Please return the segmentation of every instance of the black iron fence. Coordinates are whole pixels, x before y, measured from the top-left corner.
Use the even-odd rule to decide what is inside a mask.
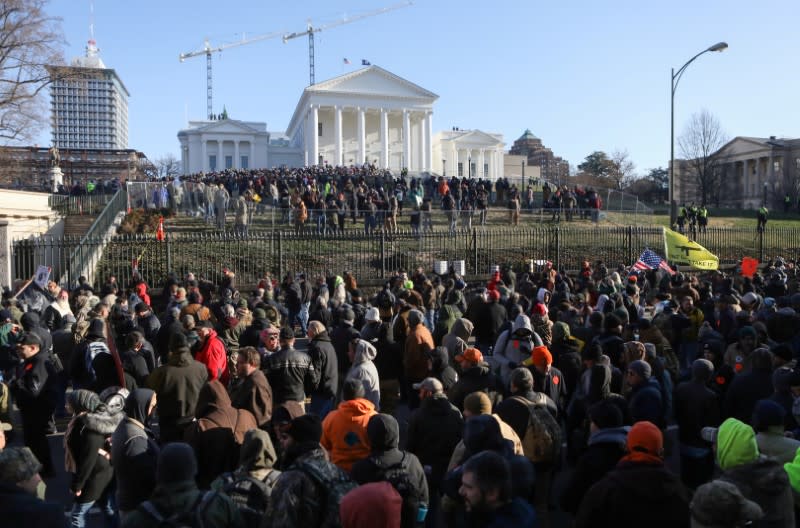
[[[61,277],[72,284],[79,274],[93,275],[92,281],[98,285],[112,275],[125,284],[136,267],[149,284],[160,284],[170,271],[180,276],[189,272],[213,280],[219,279],[224,266],[234,270],[239,284],[254,284],[267,272],[281,276],[288,271],[312,274],[351,271],[362,281],[383,279],[397,270],[420,267],[429,271],[442,262],[461,267],[467,276],[484,275],[495,265],[510,264],[520,271],[547,259],[560,268],[579,269],[581,261],[602,259],[611,266],[632,264],[646,246],[663,255],[663,237],[661,227],[540,226],[531,228],[475,229],[450,234],[446,230],[417,234],[410,232],[364,234],[360,231],[321,235],[280,231],[252,231],[248,234],[222,233],[168,233],[164,241],[158,242],[153,234],[75,239],[46,237],[13,242],[15,277],[24,278],[39,264],[64,267]],[[745,228],[709,228],[707,233],[698,233],[697,241],[718,256],[722,265],[737,263],[744,255],[764,259],[779,257],[800,259],[800,228],[770,228],[762,235]]]

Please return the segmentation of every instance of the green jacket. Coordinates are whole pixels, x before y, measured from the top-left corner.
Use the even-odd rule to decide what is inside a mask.
[[[165,519],[179,512],[185,512],[192,508],[198,497],[205,492],[198,489],[194,481],[182,481],[180,482],[158,485],[149,499]],[[216,491],[205,504],[200,506],[202,518],[206,527],[245,527],[238,509],[233,501],[227,496]],[[126,516],[122,524],[122,528],[157,528],[162,525],[149,513],[140,506]]]

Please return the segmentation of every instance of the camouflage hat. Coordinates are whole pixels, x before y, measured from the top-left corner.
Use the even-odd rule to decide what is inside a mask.
[[[691,503],[690,508],[694,526],[708,527],[725,526],[738,526],[750,521],[757,521],[763,517],[763,512],[757,503],[746,499],[735,485],[726,481],[716,480],[698,487]]]
[[[11,447],[0,451],[0,482],[11,483],[15,484],[29,479],[41,471],[42,466],[30,449],[27,447]]]

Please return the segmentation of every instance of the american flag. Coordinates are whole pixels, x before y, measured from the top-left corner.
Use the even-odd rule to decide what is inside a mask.
[[[666,271],[672,276],[676,273],[669,266],[666,261],[661,258],[661,257],[651,250],[645,249],[640,256],[638,260],[634,263],[633,268],[639,270],[644,270],[660,268]]]

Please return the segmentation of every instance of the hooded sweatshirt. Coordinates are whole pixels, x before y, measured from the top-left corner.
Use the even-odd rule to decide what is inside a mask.
[[[442,341],[442,345],[447,349],[451,362],[458,355],[462,353],[469,347],[468,342],[474,328],[473,322],[465,318],[457,318],[453,324],[449,333],[445,335]]]
[[[374,405],[375,409],[379,409],[380,401],[380,390],[379,375],[376,367],[373,361],[377,354],[377,350],[369,343],[359,338],[355,347],[355,351],[353,363],[346,376],[346,379],[357,379],[362,381],[365,391],[365,399],[369,400]]]
[[[530,358],[534,347],[543,345],[542,339],[533,330],[529,316],[520,313],[515,319],[510,331],[503,332],[498,338],[494,348],[494,358],[500,365],[500,374],[505,388],[509,385],[511,372],[525,360]]]
[[[81,491],[81,495],[76,498],[76,502],[83,503],[96,501],[113,479],[114,474],[109,455],[106,451],[106,439],[110,437],[124,417],[122,412],[110,413],[103,404],[95,409],[76,416],[65,435],[65,446],[75,464],[72,480],[70,486],[71,491]]]
[[[147,427],[148,416],[147,411],[154,393],[151,389],[134,389],[126,399],[124,410],[126,417],[117,427],[111,438],[111,454],[117,485],[116,497],[118,506],[121,511],[129,511],[134,509],[149,497],[156,484],[156,467],[159,449],[153,434]]]
[[[358,398],[340,403],[337,409],[328,414],[322,424],[323,432],[320,443],[329,453],[330,461],[349,473],[353,464],[369,455],[370,451],[369,440],[367,434],[367,426],[371,417],[376,414],[375,407],[372,402],[362,398]]]
[[[233,408],[225,387],[217,380],[211,380],[201,389],[195,413],[197,420],[186,430],[185,439],[194,449],[198,462],[199,469],[197,479],[201,488],[206,488],[215,477],[224,472],[234,470],[239,460],[240,447],[244,439],[245,432],[258,427],[255,418],[249,411]]]
[[[750,426],[734,418],[729,418],[719,427],[717,435],[717,463],[723,471],[720,478],[736,485],[744,497],[757,503],[765,514],[764,518],[755,526],[783,527],[788,528],[794,527],[794,516],[793,499],[789,477],[783,467],[777,461],[761,456],[758,450],[754,431]]]

